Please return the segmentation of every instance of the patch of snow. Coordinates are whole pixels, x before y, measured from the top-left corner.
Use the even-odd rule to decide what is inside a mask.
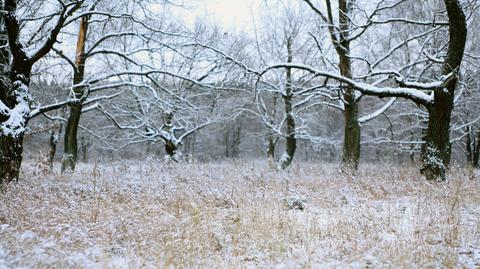
[[[30,240],[36,238],[37,235],[34,232],[30,231],[25,231],[25,232],[21,234],[20,239],[21,241]]]
[[[287,153],[285,152],[279,160],[278,162],[277,169],[279,169],[280,170],[285,168],[285,164],[291,160],[291,156]]]
[[[15,138],[19,136],[25,132],[27,122],[30,112],[30,103],[31,97],[29,94],[28,86],[23,83],[20,78],[13,83],[14,93],[17,104],[9,111],[9,115],[8,119],[0,124],[0,132],[6,136],[10,136]]]

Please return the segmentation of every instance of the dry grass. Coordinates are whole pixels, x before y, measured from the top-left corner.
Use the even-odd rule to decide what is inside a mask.
[[[377,166],[364,166],[355,178],[339,175],[334,166],[301,164],[284,173],[270,171],[264,164],[240,163],[172,165],[151,162],[138,165],[131,163],[116,163],[103,166],[81,165],[74,175],[44,174],[26,163],[23,178],[0,194],[0,268],[19,267],[52,268],[136,268],[140,267],[211,268],[366,268],[480,268],[480,209],[480,179],[469,170],[452,169],[449,183],[427,183],[412,168],[390,169]],[[288,209],[288,203],[304,204],[304,210]]]

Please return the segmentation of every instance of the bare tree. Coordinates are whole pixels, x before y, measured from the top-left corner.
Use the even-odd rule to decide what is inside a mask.
[[[64,151],[61,170],[64,171],[68,169],[74,170],[77,158],[77,137],[78,127],[82,111],[83,102],[86,98],[87,85],[82,85],[85,73],[85,63],[87,58],[85,52],[85,48],[89,26],[90,14],[81,18],[76,48],[76,58],[73,64],[74,75],[73,78],[73,86],[72,93],[74,101],[69,104],[70,112],[66,126],[64,138]]]
[[[313,4],[310,0],[304,0],[322,19],[328,25],[328,29],[334,47],[339,57],[339,69],[342,76],[352,79],[352,66],[350,58],[350,44],[352,40],[352,24],[351,20],[355,1],[338,0],[338,16],[339,24],[337,27],[333,21],[332,6],[330,0],[326,0],[327,12],[327,17],[317,8]],[[347,170],[353,169],[357,169],[360,157],[360,124],[358,120],[359,115],[358,106],[359,98],[356,97],[355,90],[349,85],[344,85],[341,89],[341,99],[343,102],[344,126],[344,139],[343,146],[342,167]]]
[[[4,18],[5,24],[7,31],[10,51],[12,60],[10,65],[9,78],[11,82],[11,87],[7,91],[4,87],[0,93],[0,178],[5,182],[9,182],[18,178],[23,154],[23,138],[25,133],[25,129],[30,113],[30,106],[31,98],[29,92],[29,88],[32,66],[47,54],[52,48],[62,28],[73,14],[82,7],[83,1],[73,1],[65,2],[59,1],[60,8],[52,16],[57,20],[49,27],[46,25],[41,25],[39,31],[45,28],[49,29],[41,40],[40,45],[28,48],[23,42],[26,38],[22,35],[21,24],[16,14],[18,1],[14,0],[5,0],[5,10],[6,14]]]
[[[289,67],[308,70],[318,76],[326,77],[348,85],[364,94],[380,97],[401,97],[412,101],[427,108],[429,115],[429,121],[425,139],[426,149],[423,158],[422,172],[428,180],[445,180],[445,172],[450,160],[451,147],[450,140],[450,123],[454,102],[455,91],[458,80],[458,73],[463,56],[465,47],[467,31],[466,24],[466,18],[460,3],[456,1],[445,0],[446,9],[449,20],[449,30],[450,36],[448,47],[447,55],[443,63],[440,77],[437,81],[430,83],[411,82],[406,80],[397,72],[396,82],[401,86],[397,87],[381,87],[366,83],[354,81],[347,77],[333,73],[317,70],[308,66],[291,64],[279,64],[268,67],[263,73],[274,68],[284,68]]]

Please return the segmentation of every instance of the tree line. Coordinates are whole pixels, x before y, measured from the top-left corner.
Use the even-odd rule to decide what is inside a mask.
[[[0,51],[1,78],[0,89],[0,178],[7,183],[18,179],[23,156],[24,136],[35,127],[35,120],[41,117],[52,123],[50,143],[54,154],[60,131],[63,135],[62,171],[74,170],[78,159],[78,134],[80,128],[105,146],[118,149],[141,144],[162,144],[171,161],[181,161],[181,152],[197,133],[216,125],[226,126],[243,118],[259,123],[262,127],[261,137],[266,140],[265,153],[277,169],[285,169],[293,162],[300,141],[307,141],[317,147],[336,144],[330,137],[335,132],[320,124],[328,109],[342,116],[341,171],[354,172],[359,166],[362,145],[367,143],[379,147],[388,143],[420,155],[420,172],[429,180],[444,180],[452,158],[452,145],[458,144],[470,164],[479,166],[480,132],[478,126],[478,71],[480,66],[479,41],[474,32],[479,30],[478,1],[442,0],[417,1],[409,0],[328,0],[262,1],[257,17],[252,18],[252,32],[227,32],[219,26],[199,21],[192,27],[171,16],[179,4],[169,1],[135,1],[123,0],[112,3],[103,0],[43,1],[26,1],[4,0],[2,4]],[[241,127],[225,130],[226,156],[237,154]],[[58,92],[40,85],[46,80],[55,82],[63,88]],[[365,125],[376,131],[373,138],[364,133]],[[112,133],[104,128],[106,124],[120,130]],[[395,123],[402,130],[393,133]],[[278,158],[280,148],[285,152]]]

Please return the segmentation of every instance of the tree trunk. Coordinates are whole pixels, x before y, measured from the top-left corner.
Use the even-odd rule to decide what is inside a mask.
[[[342,171],[351,171],[357,170],[359,162],[360,154],[360,139],[361,131],[360,126],[358,120],[358,106],[352,91],[350,94],[344,94],[345,103],[344,118],[345,122],[344,131],[344,139],[342,161]]]
[[[0,116],[0,182],[7,183],[18,179],[23,156],[23,140],[30,110],[30,103],[31,99],[28,88],[30,81],[31,69],[33,64],[27,57],[23,50],[17,48],[18,43],[13,51],[11,42],[18,42],[9,31],[8,35],[11,54],[13,59],[11,63],[8,82],[3,81],[0,94],[0,100],[8,107],[14,115],[4,116]],[[3,60],[7,60],[6,52],[2,50]],[[6,80],[6,73],[3,73],[3,80]],[[8,65],[5,61],[2,65]]]
[[[412,165],[416,164],[415,163],[415,155],[414,146],[413,143],[410,147],[410,149],[409,158]]]
[[[1,135],[0,138],[0,183],[8,183],[17,180],[19,176],[23,155],[23,139],[24,135],[22,133],[20,136],[16,137]]]
[[[358,101],[355,95],[355,91],[349,86],[344,86],[341,93],[344,103],[344,141],[342,154],[342,171],[355,171],[358,167],[360,156],[360,146],[361,132],[360,125],[358,121]],[[333,39],[334,46],[339,57],[339,67],[341,75],[348,78],[352,79],[352,69],[351,62],[349,57],[350,53],[350,47],[349,32],[351,31],[350,26],[350,16],[352,5],[347,1],[343,0],[339,0],[339,22],[341,31],[336,38]],[[336,34],[333,32],[330,34],[334,37]]]
[[[475,143],[473,150],[472,163],[474,168],[480,168],[480,133],[480,129],[478,132],[477,130],[477,135]]]
[[[467,163],[468,165],[473,167],[474,168],[479,168],[480,146],[480,131],[477,131],[476,136],[471,126],[468,126],[467,131],[466,151]]]
[[[473,164],[473,147],[474,147],[472,139],[472,128],[470,124],[467,128],[467,134],[466,139],[467,137],[466,146],[466,156],[468,166]]]
[[[0,116],[0,181],[7,183],[18,179],[23,156],[23,139],[30,109],[30,96],[28,90],[28,86],[30,82],[31,66],[26,57],[22,50],[19,55],[15,55],[12,64],[10,72],[10,80],[12,83],[10,91],[3,87],[0,95],[0,99],[4,104],[13,109],[12,111],[17,118],[11,119],[12,115],[8,116]]]
[[[236,120],[228,123],[226,123],[225,128],[224,138],[225,146],[225,157],[228,158],[238,158],[240,152],[241,136],[242,122]]]
[[[172,161],[179,162],[177,154],[178,152],[178,148],[175,143],[170,140],[167,140],[165,144],[165,150],[168,155]]]
[[[184,157],[187,162],[193,162],[195,157],[195,146],[196,136],[195,134],[191,134],[188,138],[185,139],[185,141],[183,149]]]
[[[84,136],[82,136],[81,140],[82,158],[83,162],[87,163],[88,161],[88,149],[90,145],[90,142],[86,140]],[[147,154],[148,156],[148,153]]]
[[[165,150],[167,154],[171,157],[172,157],[176,154],[177,148],[173,142],[169,141],[168,140],[165,144]]]
[[[434,90],[434,99],[433,104],[428,107],[429,115],[429,119],[427,133],[425,139],[425,145],[426,149],[423,158],[423,164],[421,170],[422,174],[429,180],[446,180],[445,173],[450,161],[451,154],[450,131],[450,125],[451,115],[453,108],[453,99],[458,79],[456,73],[444,86]],[[449,32],[450,36],[448,52],[442,70],[442,75],[447,75],[453,72],[458,72],[463,58],[467,36],[466,19],[462,9],[458,0],[444,0],[448,15],[449,21]]]
[[[0,185],[3,183],[7,183],[18,178],[22,157],[23,134],[17,137],[6,135],[0,129]],[[1,24],[0,26],[2,31],[0,34],[0,80],[0,100],[6,103],[9,98],[8,93],[11,89],[11,85],[8,72],[9,68],[9,61],[10,55],[8,48],[8,36],[7,36],[4,18],[4,14],[2,12],[0,19]],[[9,118],[0,116],[0,123],[5,122]],[[4,10],[3,1],[1,1],[0,4],[1,9]]]
[[[275,166],[275,154],[276,144],[278,140],[279,139],[275,139],[271,134],[268,138],[267,157],[270,168],[274,168]]]
[[[415,146],[412,142],[412,144],[410,144],[410,150],[409,157],[412,165],[415,164]],[[413,141],[414,141],[415,138],[413,128],[410,132],[410,140]],[[412,121],[410,119],[409,121],[409,125],[412,125]]]
[[[78,140],[77,138],[78,128],[82,111],[83,103],[88,93],[86,86],[76,86],[81,83],[82,83],[84,79],[86,55],[85,54],[85,46],[89,23],[88,22],[89,18],[84,16],[81,20],[76,49],[76,57],[73,82],[73,98],[75,98],[75,102],[70,105],[70,112],[66,127],[64,141],[64,152],[62,160],[62,172],[69,170],[74,171],[76,166],[78,151]]]
[[[275,167],[275,155],[276,145],[277,143],[279,138],[274,136],[273,134],[268,134],[267,158],[269,165],[270,168],[274,169]],[[269,123],[273,126],[274,124],[274,119],[276,118],[277,114],[277,105],[278,95],[274,93],[272,103],[272,118]]]
[[[21,26],[15,13],[17,9],[17,1],[13,0],[1,1],[3,5],[2,20],[2,25],[7,29],[8,42],[12,58],[9,77],[12,84],[10,92],[5,86],[0,89],[0,100],[10,111],[8,116],[0,116],[0,178],[7,182],[18,178],[22,159],[23,140],[25,132],[26,125],[29,119],[31,98],[28,87],[30,83],[31,70],[34,63],[41,59],[51,50],[57,39],[57,37],[66,20],[73,12],[81,7],[81,2],[77,3],[66,13],[66,6],[53,29],[49,32],[48,37],[43,44],[36,51],[33,55],[26,55],[27,50],[22,43],[21,31],[20,30]]]
[[[165,140],[165,150],[170,159],[176,162],[178,162],[178,147],[179,143],[175,143],[171,138],[169,138]],[[170,137],[174,137],[173,124],[173,120],[174,114],[175,113],[171,112],[170,113],[166,113],[164,116],[164,126],[163,124],[162,131],[163,131],[170,134]]]
[[[225,158],[230,158],[230,150],[231,144],[230,139],[231,127],[229,123],[225,123],[224,126],[225,130],[223,135],[224,137],[224,143],[225,149],[224,154],[225,152]]]
[[[8,34],[6,30],[5,20],[4,19],[4,13],[1,13],[0,16],[0,75],[2,80],[3,80],[7,79],[8,75],[9,66],[10,60],[10,52],[8,48]],[[4,5],[3,4],[4,1],[0,1],[0,10],[4,11],[5,9]],[[6,85],[9,83],[1,83]]]
[[[76,170],[75,169],[78,153],[78,149],[77,136],[79,123],[81,115],[82,105],[80,102],[70,105],[70,114],[67,123],[65,131],[64,142],[64,152],[62,160],[62,167],[61,169],[63,173],[68,170],[72,171]]]
[[[292,72],[291,68],[286,68],[286,78],[285,93],[283,97],[285,107],[286,121],[286,148],[284,154],[279,161],[278,167],[281,169],[286,169],[291,163],[294,157],[296,149],[296,139],[295,135],[296,131],[296,126],[293,111],[292,96],[293,98],[292,79]],[[292,38],[287,38],[287,45],[288,57],[287,62],[289,63],[293,62],[292,42]]]
[[[292,96],[284,96],[285,107],[286,115],[287,134],[286,141],[286,148],[284,154],[279,161],[279,169],[286,169],[291,163],[294,157],[296,150],[296,142],[295,131],[296,127],[294,118],[292,114]]]
[[[49,151],[48,160],[47,160],[49,167],[50,171],[54,170],[53,169],[54,160],[55,158],[57,145],[60,133],[61,133],[62,125],[60,124],[56,124],[51,132],[49,144],[50,148]]]
[[[238,158],[240,154],[241,133],[241,129],[242,129],[241,123],[236,123],[232,139],[232,149],[231,154],[232,158]]]
[[[450,124],[451,114],[453,107],[453,98],[450,97],[450,94],[445,93],[440,97],[438,92],[436,92],[435,102],[429,110],[429,119],[427,133],[425,139],[425,150],[423,158],[423,165],[421,169],[422,174],[429,180],[446,179],[445,171],[449,164],[451,154],[450,131]]]

